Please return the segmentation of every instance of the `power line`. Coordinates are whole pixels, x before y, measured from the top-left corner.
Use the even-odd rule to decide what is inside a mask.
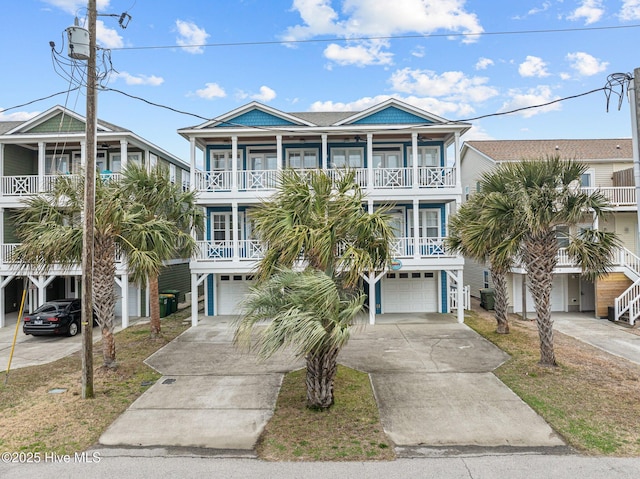
[[[469,122],[485,118],[501,116],[512,114],[527,110],[542,108],[557,103],[589,95],[602,91],[609,95],[612,88],[610,80],[604,87],[577,94],[564,97],[540,104],[523,107],[502,112],[497,112],[470,118],[446,121],[448,124]],[[180,114],[197,118],[204,121],[211,121],[215,118],[210,118],[194,113],[177,109],[173,107],[152,101],[145,98],[130,94],[117,89],[102,86],[101,91],[118,93],[129,98],[134,99],[155,107],[165,109]],[[0,109],[2,112],[11,110],[35,103],[41,101],[63,94],[67,94],[79,88],[79,87],[63,91],[22,104],[3,109]],[[255,126],[235,124],[226,120],[225,123],[234,126],[249,127],[265,131],[292,131],[285,128]]]
[[[430,38],[447,37],[469,37],[511,35],[537,34],[561,33],[591,31],[612,30],[638,28],[640,24],[634,24],[632,25],[604,26],[600,27],[586,27],[555,29],[522,30],[518,31],[478,32],[454,33],[444,33],[401,35],[358,37],[341,38],[337,37],[320,39],[292,40],[256,41],[240,42],[212,43],[185,45],[167,45],[128,47],[121,47],[111,48],[112,51],[161,49],[190,48],[225,47],[271,45],[340,42],[382,40]]]
[[[40,98],[18,105],[6,108],[0,108],[0,112],[4,112],[30,105],[34,103],[49,99],[63,94],[67,94],[80,88],[79,86],[73,88],[62,91]]]

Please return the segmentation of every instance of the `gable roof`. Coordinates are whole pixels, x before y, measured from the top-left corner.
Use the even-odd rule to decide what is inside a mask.
[[[14,124],[10,128],[4,129],[0,125],[0,134],[18,134],[41,133],[37,128],[57,117],[68,118],[64,124],[67,128],[75,122],[76,125],[83,124],[82,129],[76,130],[80,132],[84,131],[85,118],[75,112],[60,105],[57,105],[28,120],[20,122],[5,122]],[[129,130],[110,123],[97,119],[97,131],[108,132],[129,132]],[[66,134],[70,130],[64,130]]]
[[[445,119],[394,98],[391,98],[381,103],[359,112],[355,112],[350,116],[343,119],[334,124],[335,126],[353,124],[387,124],[391,123],[404,124],[415,124],[452,123]]]
[[[289,113],[286,113],[258,102],[254,101],[229,112],[221,116],[194,127],[196,129],[201,129],[221,127],[234,127],[279,126],[315,126],[313,123]]]
[[[497,162],[508,161],[519,161],[525,159],[536,159],[555,156],[569,160],[582,160],[623,159],[628,160],[633,158],[632,141],[628,138],[621,138],[617,139],[567,139],[545,140],[506,140],[466,141],[463,148],[471,148]]]

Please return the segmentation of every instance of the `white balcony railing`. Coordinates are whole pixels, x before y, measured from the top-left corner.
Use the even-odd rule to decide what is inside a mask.
[[[4,243],[0,245],[0,259],[3,264],[16,264],[19,262],[12,259],[14,250],[22,243]],[[115,263],[121,263],[123,260],[123,255],[121,250],[116,244],[115,259]]]
[[[418,168],[417,182],[414,182],[414,172],[412,167],[404,167],[402,168],[375,168],[370,171],[366,168],[355,168],[348,170],[355,173],[355,182],[361,187],[367,189],[399,189],[416,187],[421,188],[451,188],[455,186],[456,176],[454,167],[422,167]],[[236,185],[238,191],[272,190],[276,188],[278,181],[279,170],[264,170],[248,171],[238,171]],[[234,187],[232,171],[195,171],[196,187],[199,191],[210,192],[221,192],[232,191]],[[336,181],[344,176],[347,169],[327,169],[328,174]],[[300,170],[299,174],[304,176],[305,172]]]
[[[55,174],[57,175],[46,175],[40,176],[36,175],[16,176],[2,176],[0,184],[1,189],[0,194],[3,196],[19,196],[34,195],[39,193],[52,191],[56,182],[60,179],[71,179],[76,185],[80,182],[82,177],[78,175]],[[102,173],[97,176],[104,181],[118,180],[121,176],[120,173]]]
[[[234,241],[230,240],[221,240],[199,241],[195,259],[198,261],[229,261],[233,260],[248,261],[257,261],[264,257],[265,249],[264,245],[257,240],[237,240],[237,254],[235,254]],[[436,238],[419,238],[419,247],[417,252],[414,247],[415,242],[413,237],[400,237],[394,239],[391,244],[391,253],[394,258],[433,257],[439,257],[447,255],[444,244],[444,238],[440,237]]]
[[[634,207],[637,205],[636,194],[636,188],[632,186],[630,187],[582,187],[583,191],[589,194],[598,191],[603,194],[614,207],[621,207],[625,206]]]

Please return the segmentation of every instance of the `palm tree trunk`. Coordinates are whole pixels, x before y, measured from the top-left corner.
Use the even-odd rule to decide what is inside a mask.
[[[161,332],[160,311],[159,302],[159,293],[158,276],[149,276],[149,284],[150,292],[149,290],[150,304],[150,332],[152,337],[154,338],[159,336]]]
[[[493,281],[495,294],[495,302],[494,306],[495,312],[495,316],[497,323],[497,328],[496,332],[500,334],[509,334],[509,327],[507,311],[508,309],[508,303],[507,282],[505,272],[494,270],[492,267],[491,272],[491,276]]]
[[[114,282],[115,272],[115,244],[112,237],[96,232],[94,239],[94,280],[95,284],[93,289],[94,303],[94,309],[102,334],[103,365],[108,368],[117,368],[114,332],[115,306]],[[88,324],[93,324],[90,319]]]
[[[525,242],[525,252],[523,256],[527,267],[529,282],[535,305],[540,343],[540,364],[544,366],[557,366],[554,350],[553,329],[553,322],[551,316],[551,303],[550,299],[553,279],[553,273],[557,260],[557,241],[553,230],[529,238]]]
[[[306,367],[307,407],[315,409],[327,409],[334,403],[334,381],[337,370],[337,357],[339,352],[338,348],[331,347],[314,355],[307,355],[306,360]]]

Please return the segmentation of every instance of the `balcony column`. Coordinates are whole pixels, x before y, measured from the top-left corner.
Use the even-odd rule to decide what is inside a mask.
[[[119,285],[121,289],[121,324],[123,330],[129,327],[129,281],[127,273],[123,273],[118,281],[116,277],[116,281]]]
[[[282,135],[277,135],[276,138],[276,154],[277,158],[276,169],[278,171],[282,170],[283,160],[283,152],[282,139]]]
[[[46,156],[46,142],[39,142],[38,145],[38,192],[44,191],[44,180],[46,161],[45,162]],[[54,152],[54,159],[55,157],[55,150]]]
[[[4,159],[5,145],[4,143],[0,143],[0,177],[3,177],[4,175]]]
[[[193,327],[197,326],[198,320],[198,284],[198,275],[195,273],[191,273],[191,326]],[[206,312],[206,300],[205,302],[205,314]]]
[[[374,182],[374,174],[373,167],[374,169],[373,160],[373,134],[368,132],[367,137],[367,190],[373,190]]]
[[[455,152],[455,161],[454,163],[455,167],[456,189],[461,190],[461,176],[460,153],[460,134],[457,130],[455,133],[455,138],[454,142],[455,144],[454,148]]]
[[[326,134],[322,134],[321,137],[322,144],[321,159],[321,164],[322,168],[326,170],[327,169],[329,168],[328,156],[328,135]]]
[[[413,240],[414,244],[413,253],[414,259],[420,259],[420,227],[419,218],[420,220],[419,211],[419,201],[416,197],[413,200]]]
[[[197,190],[196,185],[196,141],[194,137],[189,138],[190,146],[190,172],[189,176],[190,180],[190,190]]]
[[[232,218],[231,233],[233,253],[233,261],[238,263],[239,259],[239,237],[238,239],[239,224],[238,201],[232,201]]]
[[[594,211],[593,216],[593,229],[597,231],[599,228],[599,217]]]
[[[82,170],[84,170],[86,166],[86,141],[81,139],[80,144],[80,151],[81,149],[80,156],[80,165]],[[79,172],[75,172],[75,174],[79,174]]]
[[[124,140],[120,140],[120,149],[121,163],[121,167],[120,172],[121,172],[126,168],[128,161],[128,143],[126,139],[122,139]]]
[[[411,134],[412,144],[412,159],[411,157],[412,165],[412,176],[413,174],[412,183],[412,188],[417,190],[419,186],[418,165],[418,139],[417,141],[418,134],[415,132]]]
[[[238,171],[238,136],[232,136],[232,191],[237,193],[238,189],[238,177],[237,179]]]
[[[2,247],[2,255],[0,258],[0,263],[6,263],[8,259],[8,254],[7,249],[5,245],[4,230],[4,224],[5,208],[0,208],[0,244]]]
[[[459,269],[457,272],[457,295],[458,299],[457,310],[457,322],[461,324],[464,323],[464,300],[465,300],[464,296],[463,275],[463,269]]]

